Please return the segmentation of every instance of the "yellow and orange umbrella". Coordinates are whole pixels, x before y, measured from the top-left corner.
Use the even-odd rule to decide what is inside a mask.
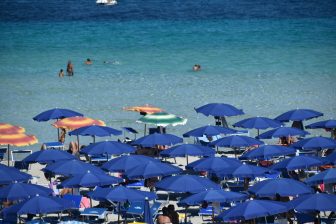
[[[61,128],[69,130],[73,130],[78,128],[86,126],[93,125],[105,126],[105,124],[104,122],[100,120],[96,120],[88,117],[81,117],[77,116],[79,117],[71,117],[62,119],[54,123],[53,126],[57,128]]]
[[[38,142],[37,138],[33,135],[27,135],[23,133],[17,133],[15,134],[0,134],[0,145],[7,145],[8,149],[7,148],[8,158],[8,167],[9,165],[9,146],[26,146],[34,144]]]
[[[0,134],[9,134],[20,133],[24,133],[25,131],[26,130],[22,127],[18,126],[16,126],[6,123],[0,123]]]
[[[148,104],[144,104],[146,105],[140,106],[126,107],[122,109],[129,111],[134,111],[142,113],[150,114],[154,113],[161,112],[164,110],[158,107],[152,106]]]

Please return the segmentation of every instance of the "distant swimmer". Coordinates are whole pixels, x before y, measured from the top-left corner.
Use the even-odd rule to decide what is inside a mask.
[[[64,77],[64,73],[63,69],[60,69],[58,76],[61,78]]]
[[[68,76],[73,76],[74,74],[73,64],[72,64],[70,60],[69,59],[67,66],[67,71],[66,69],[67,73]]]
[[[85,62],[86,65],[91,65],[92,63],[91,59],[89,58],[87,58],[87,60]]]
[[[199,64],[195,64],[193,67],[193,71],[200,71],[201,70],[201,66]]]

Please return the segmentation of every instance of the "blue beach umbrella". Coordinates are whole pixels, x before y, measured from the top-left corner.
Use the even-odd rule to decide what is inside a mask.
[[[184,199],[180,202],[181,204],[192,205],[196,205],[201,203],[204,201],[212,203],[214,202],[218,202],[222,203],[226,202],[239,201],[244,200],[248,197],[246,196],[248,195],[239,193],[226,191],[225,191],[221,189],[217,190],[206,190],[190,196]],[[212,209],[212,218],[214,224],[214,209]]]
[[[112,172],[124,172],[137,166],[148,162],[151,161],[153,161],[160,162],[160,161],[147,156],[139,155],[126,155],[128,156],[123,156],[116,158],[113,159],[107,162],[102,165],[102,169]]]
[[[193,162],[187,165],[186,168],[192,169],[196,171],[205,171],[214,172],[233,167],[237,167],[243,164],[238,160],[234,158],[220,157],[210,157],[208,158],[203,158],[199,160]]]
[[[182,169],[179,168],[172,165],[160,162],[147,161],[149,162],[139,165],[138,165],[131,169],[127,170],[126,169],[125,175],[130,179],[143,178],[145,179],[153,177],[166,176],[174,174],[182,173]]]
[[[13,167],[9,167],[2,164],[0,164],[0,184],[7,184],[15,182],[27,182],[30,178],[31,180],[32,176],[23,172],[22,172],[17,169]]]
[[[293,180],[294,179],[282,178],[279,178],[275,179],[270,179],[259,182],[255,184],[248,189],[248,193],[249,192],[260,197],[275,197],[277,194],[283,197],[290,196],[297,196],[297,195],[313,193],[313,189],[309,187],[305,184],[299,181]]]
[[[145,192],[127,188],[123,186],[117,186],[119,187],[111,188],[101,188],[99,187],[92,192],[89,193],[89,196],[94,199],[100,201],[108,200],[109,201],[118,202],[118,222],[119,224],[120,216],[120,203],[130,201],[128,202],[137,201],[143,201],[147,199],[150,200],[156,199],[158,197],[153,193],[149,192]]]
[[[218,202],[222,203],[226,202],[239,201],[244,200],[248,198],[247,194],[237,193],[235,192],[225,191],[221,189],[211,189],[209,190],[203,191],[190,196],[180,201],[183,204],[192,205],[196,205],[202,203],[203,201],[210,202]]]
[[[237,133],[237,130],[232,129],[219,126],[215,126],[207,125],[208,126],[204,126],[194,129],[183,134],[183,137],[201,137],[205,135],[206,136],[216,136],[222,134],[233,134]]]
[[[263,176],[270,171],[269,169],[257,166],[245,164],[243,164],[237,167],[232,167],[215,172],[216,176],[221,177],[227,177],[248,178],[253,178]]]
[[[323,158],[322,158],[324,162],[328,164],[332,164],[335,165],[336,163],[336,151],[333,152],[329,155]]]
[[[133,153],[135,152],[135,148],[127,144],[118,142],[116,141],[101,141],[103,142],[99,142],[91,144],[82,149],[81,152],[82,152],[89,155],[120,155],[126,153]]]
[[[321,121],[310,124],[306,126],[305,127],[305,128],[312,129],[325,128],[329,128],[331,129],[336,128],[336,120],[330,119],[332,120],[329,120]]]
[[[123,182],[123,179],[105,174],[101,173],[93,173],[89,171],[85,173],[75,175],[64,181],[61,184],[62,187],[74,188],[85,187],[106,186]]]
[[[194,144],[182,144],[180,145],[174,146],[161,152],[160,155],[164,157],[187,157],[187,165],[188,163],[188,156],[214,156],[216,152],[215,151],[214,149],[205,146]]]
[[[148,224],[154,224],[153,220],[153,216],[152,216],[149,204],[148,198],[145,199],[144,208],[144,222]]]
[[[254,219],[260,217],[264,217],[274,215],[281,213],[287,212],[289,209],[285,203],[267,200],[251,200],[246,202],[237,204],[237,205],[225,211],[218,216],[221,219],[226,221],[233,220],[247,220]]]
[[[70,110],[68,109],[56,108],[54,109],[48,110],[41,113],[32,118],[34,119],[33,120],[41,122],[42,121],[47,121],[57,119],[61,119],[69,117],[79,116],[83,116],[84,115],[75,111]]]
[[[95,142],[95,136],[101,137],[115,135],[121,135],[122,133],[122,131],[110,127],[95,125],[91,125],[87,126],[81,127],[70,132],[69,133],[70,137],[72,135],[88,136],[92,136],[94,141],[92,142]]]
[[[177,175],[179,176],[175,176],[167,177],[156,183],[156,187],[164,190],[169,191],[184,193],[197,193],[205,190],[212,189],[220,189],[220,186],[206,178],[201,177],[193,175]]]
[[[251,129],[257,129],[257,135],[259,135],[259,129],[276,128],[281,126],[283,124],[280,122],[269,118],[263,117],[251,117],[253,118],[248,118],[240,121],[234,124],[233,123],[233,127],[239,127]]]
[[[323,211],[336,211],[336,195],[329,194],[323,193],[316,193],[318,194],[313,194],[303,195],[289,202],[288,201],[289,207],[290,206],[296,210],[302,212]]]
[[[282,146],[280,145],[263,145],[259,147],[251,150],[245,153],[240,156],[240,159],[263,159],[267,160],[278,156],[291,155],[296,153],[296,151],[294,148]]]
[[[183,139],[177,136],[170,134],[164,134],[154,133],[140,138],[136,140],[131,144],[135,145],[139,145],[147,147],[151,147],[157,145],[172,145],[183,142]]]
[[[336,183],[336,168],[331,168],[333,169],[328,169],[322,172],[308,178],[304,181],[309,185],[315,185],[323,183],[328,184],[332,183]]]
[[[76,157],[69,153],[65,151],[53,149],[49,149],[47,150],[40,150],[32,153],[22,160],[25,163],[51,163],[64,160],[71,160],[76,159]]]
[[[256,145],[260,145],[264,144],[263,142],[254,138],[246,136],[242,136],[234,135],[233,136],[229,136],[221,138],[211,143],[213,145],[220,147],[226,147],[233,148],[246,147]]]
[[[321,158],[313,156],[309,156],[299,155],[301,156],[296,156],[291,158],[285,159],[271,166],[270,169],[277,170],[285,170],[290,171],[298,169],[306,169],[311,167],[323,165],[324,163],[321,159]]]
[[[304,136],[308,134],[310,134],[309,133],[300,129],[291,127],[279,127],[265,132],[257,136],[258,139],[267,139],[284,137],[297,136]]]
[[[37,195],[37,194],[45,196],[51,195],[53,191],[51,189],[38,185],[22,183],[12,183],[8,185],[0,188],[0,200],[4,200],[14,201],[24,199]]]
[[[308,120],[313,118],[317,118],[318,117],[323,116],[323,113],[309,109],[295,109],[286,112],[276,117],[275,120],[277,120],[281,122],[296,121]]]
[[[331,149],[335,149],[336,147],[336,140],[332,139],[333,138],[319,137],[313,137],[311,138],[306,138],[292,144],[291,147],[298,148],[296,149],[311,150],[316,150]]]
[[[95,173],[105,173],[104,171],[97,167],[91,164],[87,163],[84,162],[77,159],[73,159],[75,160],[67,160],[59,161],[49,165],[42,169],[45,172],[47,172],[60,175],[69,176],[74,176],[74,175],[86,173],[88,171]]]
[[[201,113],[205,115],[206,116],[217,116],[221,117],[228,116],[233,116],[240,115],[244,114],[243,110],[237,108],[229,104],[219,103],[210,103],[194,109],[197,113]]]
[[[73,208],[75,208],[75,207],[72,201],[61,198],[48,196],[37,195],[35,196],[17,204],[10,207],[6,208],[2,211],[5,214],[14,214],[18,215],[27,214],[45,214],[50,213],[57,212]]]

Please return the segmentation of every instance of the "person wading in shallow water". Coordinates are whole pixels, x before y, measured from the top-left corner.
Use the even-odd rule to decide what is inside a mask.
[[[67,66],[67,75],[69,76],[73,76],[74,74],[73,64],[72,64],[70,60],[69,59]]]

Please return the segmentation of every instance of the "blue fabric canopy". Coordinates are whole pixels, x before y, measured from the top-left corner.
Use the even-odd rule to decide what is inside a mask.
[[[336,211],[336,195],[321,193],[316,193],[318,194],[313,194],[303,195],[289,202],[288,201],[289,207],[290,206],[296,210],[302,212],[323,211]]]
[[[45,196],[51,195],[52,191],[51,189],[38,185],[22,183],[13,183],[6,186],[0,188],[0,200],[2,200],[7,201],[5,200],[13,201],[30,198],[29,197],[37,195],[37,194]]]
[[[333,152],[329,155],[323,158],[322,158],[324,162],[328,164],[332,164],[335,165],[336,163],[336,151]]]
[[[231,105],[222,103],[210,103],[194,109],[197,113],[201,113],[207,116],[211,115],[212,116],[221,116],[219,117],[226,116],[233,116],[240,115],[244,114],[243,110],[237,108]]]
[[[263,176],[270,171],[269,169],[257,166],[245,164],[243,164],[237,167],[233,167],[221,170],[215,172],[216,176],[221,177],[228,177],[247,178],[253,178]]]
[[[101,173],[93,173],[89,171],[85,172],[87,173],[78,174],[71,177],[62,182],[61,185],[63,187],[73,188],[86,187],[105,186],[115,184],[122,182],[123,182],[123,179],[105,174]]]
[[[216,136],[222,134],[233,134],[237,133],[237,130],[232,129],[219,126],[215,126],[207,125],[208,126],[204,126],[194,129],[183,134],[183,137],[193,137],[212,136]]]
[[[233,136],[229,136],[221,138],[211,143],[211,145],[214,145],[220,147],[228,147],[233,148],[246,147],[254,145],[260,145],[264,144],[263,142],[254,138],[246,136],[242,136],[234,135]]]
[[[15,214],[19,215],[26,214],[43,214],[62,211],[67,209],[74,208],[76,208],[75,207],[72,201],[61,198],[55,197],[36,195],[36,196],[7,208],[5,208],[2,212],[5,214]]]
[[[170,134],[166,134],[154,133],[140,138],[136,140],[131,144],[135,145],[139,145],[147,147],[151,147],[157,145],[172,145],[183,142],[183,139],[177,136]]]
[[[97,136],[101,137],[115,135],[121,135],[122,133],[123,132],[110,127],[95,125],[91,125],[87,126],[81,127],[70,132],[69,133],[70,137],[72,135],[91,136]]]
[[[309,109],[294,109],[296,110],[291,110],[284,113],[276,117],[276,118],[274,119],[282,122],[295,121],[299,121],[306,120],[318,117],[323,116],[323,113]]]
[[[210,158],[205,158],[198,160],[195,161],[186,166],[186,168],[192,169],[196,171],[207,171],[214,172],[225,169],[235,167],[242,165],[242,163],[238,160],[233,158],[221,157],[208,157]]]
[[[270,168],[274,170],[285,170],[289,171],[299,169],[305,169],[310,167],[319,166],[323,164],[323,161],[318,157],[313,156],[309,156],[299,155],[301,156],[296,156],[291,158],[285,159],[271,166]]]
[[[240,155],[240,159],[270,159],[274,157],[286,155],[296,154],[296,150],[293,148],[283,146],[279,145],[263,145],[259,147],[246,152],[241,156]]]
[[[59,150],[55,149],[49,149],[47,150],[40,150],[32,153],[22,160],[25,163],[51,163],[64,160],[71,160],[76,159],[76,157],[66,151]]]
[[[295,196],[303,194],[313,193],[313,189],[309,187],[305,184],[299,181],[293,180],[294,179],[282,178],[278,178],[276,179],[270,179],[259,182],[255,184],[248,189],[248,193],[249,192],[260,197],[275,197],[278,193],[278,195],[283,197],[288,196]]]
[[[279,202],[267,200],[251,200],[246,202],[237,204],[237,205],[225,211],[218,216],[221,219],[226,221],[229,220],[247,220],[256,218],[260,217],[264,217],[273,215],[286,212],[290,210],[286,204],[282,202]]]
[[[175,176],[167,177],[156,183],[156,187],[162,189],[169,191],[185,193],[189,192],[190,193],[196,193],[209,189],[220,189],[220,186],[206,178],[201,177],[193,175],[177,175],[179,176]]]
[[[239,121],[232,125],[235,127],[250,128],[250,129],[254,128],[255,129],[263,129],[280,127],[283,124],[280,122],[269,118],[263,117],[252,117]]]
[[[335,149],[336,147],[336,140],[332,139],[333,138],[319,137],[314,137],[310,138],[306,138],[292,144],[291,147],[292,147],[305,150],[316,150],[331,149]]]
[[[310,124],[306,126],[305,127],[309,129],[325,128],[336,128],[336,120],[324,120],[326,121],[321,121]]]
[[[113,159],[107,162],[102,165],[102,169],[112,172],[126,172],[126,171],[135,167],[138,165],[139,165],[152,161],[160,162],[160,161],[150,157],[141,155],[126,155],[128,156],[123,156],[116,158]]]
[[[0,184],[8,184],[16,181],[17,182],[25,182],[32,178],[32,176],[23,172],[22,172],[17,169],[13,167],[9,167],[2,164],[0,164]]]
[[[174,146],[161,152],[160,154],[161,156],[172,157],[184,157],[189,155],[192,156],[212,156],[216,153],[214,149],[205,146],[194,144],[183,144],[175,146]]]
[[[323,183],[327,184],[332,183],[336,183],[336,168],[331,168],[333,169],[328,169],[322,172],[310,177],[305,180],[306,183],[310,185],[315,185]]]
[[[42,169],[44,172],[48,172],[60,175],[70,176],[74,176],[74,175],[86,173],[87,171],[101,173],[105,173],[104,171],[97,167],[91,164],[75,159],[73,160],[67,160],[59,161],[49,165]]]
[[[42,121],[46,121],[54,119],[61,119],[69,117],[79,116],[83,116],[83,114],[67,109],[56,108],[54,109],[48,110],[41,113],[32,118],[34,119],[33,120],[41,122]]]
[[[152,177],[167,176],[173,174],[177,174],[182,172],[182,169],[172,165],[160,162],[158,162],[148,161],[148,162],[138,165],[131,169],[126,170],[125,175],[130,179],[142,178],[146,179]]]
[[[212,190],[206,190],[190,196],[180,201],[180,203],[190,205],[196,205],[202,203],[203,201],[210,202],[226,202],[239,201],[247,199],[247,194],[237,193],[235,192],[225,191],[221,189],[220,190],[216,190],[210,189]]]
[[[284,137],[297,136],[304,136],[308,134],[310,134],[309,133],[300,129],[291,127],[279,127],[265,132],[257,136],[258,139],[267,139]]]
[[[104,154],[111,155],[120,155],[126,153],[133,153],[135,152],[135,148],[127,144],[118,142],[116,141],[104,141],[100,142],[97,142],[89,145],[85,147],[81,150],[81,152],[89,155],[106,155]]]

